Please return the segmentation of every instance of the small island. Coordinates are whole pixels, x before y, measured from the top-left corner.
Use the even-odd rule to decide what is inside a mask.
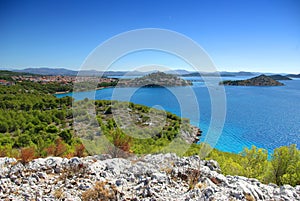
[[[280,75],[281,74],[275,74],[277,75],[272,75],[268,76],[275,80],[292,80],[292,79],[286,76]]]
[[[161,87],[180,86],[188,86],[192,85],[192,82],[183,79],[175,75],[171,74],[167,74],[163,72],[156,72],[144,76],[142,77],[131,79],[127,79],[119,80],[117,87]]]
[[[235,81],[229,80],[225,80],[227,81],[220,82],[220,85],[224,85],[239,86],[283,86],[284,84],[275,80],[269,76],[263,74],[256,77],[244,80],[233,80]]]
[[[294,78],[300,78],[300,74],[288,74],[287,77]]]

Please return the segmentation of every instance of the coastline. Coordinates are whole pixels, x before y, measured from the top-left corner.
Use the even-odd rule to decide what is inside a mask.
[[[54,95],[62,94],[66,94],[71,92],[69,91],[63,91],[61,92],[55,92]]]
[[[55,92],[54,95],[58,95],[71,93],[74,91],[64,91],[60,92]],[[101,90],[105,88],[111,88],[109,87],[97,87],[99,88],[95,88],[95,90]],[[86,92],[84,91],[78,91],[81,92]]]

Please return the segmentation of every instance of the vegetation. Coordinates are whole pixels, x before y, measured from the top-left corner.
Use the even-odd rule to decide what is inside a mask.
[[[181,135],[181,130],[193,132],[188,120],[181,119],[175,115],[167,112],[148,108],[146,106],[129,103],[122,103],[114,101],[91,101],[87,99],[75,103],[73,111],[71,106],[72,102],[72,97],[57,98],[51,94],[63,87],[55,84],[42,84],[30,82],[17,83],[12,86],[0,86],[0,156],[8,156],[20,158],[24,163],[36,157],[43,157],[51,155],[56,156],[82,156],[87,154],[82,144],[84,142],[91,154],[102,153],[108,153],[116,157],[125,156],[133,152],[138,154],[155,153],[161,151],[176,138]],[[94,118],[86,111],[90,104],[96,108],[96,118]],[[81,129],[75,135],[73,121],[73,116]],[[116,110],[119,114],[117,118],[111,112]],[[76,104],[82,106],[76,110]],[[183,142],[183,140],[178,140],[178,143]],[[90,125],[91,129],[86,127]]]
[[[149,153],[170,152],[170,151],[179,153],[184,151],[175,146],[177,150],[166,150],[165,148],[172,143],[176,142],[183,146],[188,144],[182,137],[183,132],[195,133],[194,127],[190,125],[189,120],[179,118],[179,117],[171,113],[128,102],[122,102],[102,100],[93,101],[83,100],[84,101],[79,101],[74,104],[74,118],[77,123],[76,127],[77,135],[83,139],[87,149],[90,154],[108,152],[114,156],[123,156],[127,153],[145,154]],[[88,107],[94,107],[95,104],[96,110],[96,115],[94,117],[86,112]],[[113,144],[113,148],[109,146]]]
[[[113,87],[117,85],[118,84],[118,80],[111,82],[104,82],[98,83],[97,87],[99,88],[102,87]]]
[[[168,74],[161,72],[155,72],[157,73],[152,73],[138,78],[127,80],[124,79],[119,81],[118,83],[118,87],[138,87],[143,86],[148,87],[167,86],[187,86],[192,85],[192,82],[184,80],[177,76],[172,74]]]
[[[220,165],[223,174],[228,175],[238,175],[247,177],[252,178],[256,178],[265,183],[275,183],[279,185],[288,184],[295,186],[296,185],[300,185],[300,150],[297,149],[296,145],[292,145],[288,146],[283,146],[275,149],[271,156],[268,160],[268,154],[266,150],[252,146],[251,149],[245,148],[244,151],[239,154],[230,153],[224,152],[214,149],[204,158],[208,160],[211,159],[218,161]],[[209,146],[206,144],[202,144],[198,145],[194,144],[190,148],[186,153],[186,155],[192,155],[197,154],[201,155],[200,150],[203,150],[203,146]]]
[[[76,82],[74,85],[75,92],[76,91],[84,91],[95,90],[96,88],[100,88],[113,87],[117,85],[118,84],[118,80],[110,82],[102,82],[98,83],[98,78],[94,78],[95,80],[84,81],[80,82]],[[73,88],[69,90],[67,91],[72,91],[73,89]],[[90,79],[92,79],[91,77]]]
[[[49,155],[62,156],[72,155],[76,153],[76,147],[79,147],[81,143],[80,139],[73,136],[72,123],[72,113],[71,108],[72,98],[66,97],[59,99],[55,98],[53,95],[49,94],[61,89],[62,86],[57,87],[57,84],[51,84],[43,85],[38,83],[28,82],[22,82],[12,86],[0,86],[0,156],[8,156],[20,158],[24,162],[36,157],[41,157]]]
[[[285,184],[300,185],[300,152],[295,145],[280,147],[274,150],[269,159],[267,151],[253,146],[251,149],[246,148],[241,154],[228,153],[213,149],[207,156],[205,150],[210,150],[207,144],[192,144],[189,149],[185,150],[187,143],[180,138],[182,130],[192,132],[192,128],[187,119],[182,119],[173,114],[141,105],[126,102],[108,101],[103,100],[93,101],[87,99],[76,102],[72,111],[72,97],[57,98],[50,94],[60,90],[65,90],[64,86],[56,84],[42,84],[30,82],[22,82],[12,86],[0,86],[0,157],[6,156],[19,158],[21,162],[25,163],[37,157],[54,156],[68,157],[77,156],[81,157],[88,154],[107,153],[117,157],[126,157],[132,153],[141,154],[164,152],[175,152],[179,154],[192,155],[196,154],[205,159],[213,159],[218,161],[224,174],[237,175],[256,178],[266,183],[272,182],[280,185]],[[97,113],[93,116],[87,111],[90,106],[95,107]],[[73,118],[75,118],[77,126],[73,126]],[[78,130],[75,135],[74,128],[83,128]]]
[[[12,78],[12,76],[25,76],[34,75],[32,74],[26,73],[14,72],[6,70],[0,70],[0,79],[4,79],[5,80],[10,81],[14,80]]]
[[[119,193],[115,185],[111,184],[107,182],[98,181],[93,188],[86,191],[82,194],[82,200],[85,201],[90,201],[99,200],[103,201],[118,200],[118,195]]]

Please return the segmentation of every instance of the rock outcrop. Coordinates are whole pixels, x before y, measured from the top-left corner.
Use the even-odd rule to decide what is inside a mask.
[[[283,86],[284,84],[275,80],[272,78],[263,74],[256,77],[250,79],[244,80],[235,80],[233,81],[229,80],[221,82],[220,85],[224,85],[241,86]]]
[[[68,200],[72,201],[81,200],[205,200],[300,200],[300,186],[293,187],[286,185],[280,187],[273,184],[266,185],[261,183],[256,179],[237,176],[227,176],[223,175],[217,162],[212,160],[208,161],[201,160],[196,156],[180,158],[174,154],[158,154],[156,155],[147,155],[143,157],[134,157],[130,159],[112,158],[108,155],[101,155],[70,159],[55,157],[42,158],[36,159],[24,165],[12,158],[0,158],[0,200]]]

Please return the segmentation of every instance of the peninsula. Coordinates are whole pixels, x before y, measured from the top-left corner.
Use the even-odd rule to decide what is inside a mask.
[[[163,72],[155,72],[138,78],[130,79],[119,80],[117,87],[150,87],[177,86],[188,86],[192,85],[192,82],[183,79],[175,75],[171,74],[167,74]]]
[[[225,80],[227,81],[220,82],[220,85],[224,85],[241,86],[283,86],[284,84],[275,80],[272,78],[263,74],[261,75],[259,75],[259,76],[244,80]]]

